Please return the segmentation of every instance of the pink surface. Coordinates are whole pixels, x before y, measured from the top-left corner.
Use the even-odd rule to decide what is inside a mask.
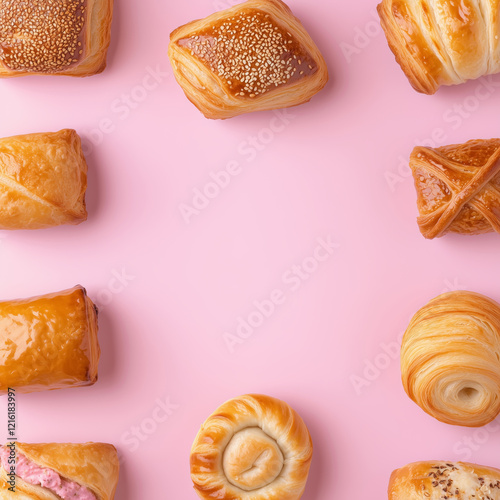
[[[179,25],[208,14],[228,3],[205,0],[174,2],[121,0],[117,2],[109,67],[102,75],[88,79],[28,78],[0,81],[2,112],[0,136],[73,127],[85,138],[91,177],[88,194],[89,221],[80,226],[0,234],[0,297],[6,299],[57,291],[81,282],[101,307],[100,336],[102,351],[99,382],[94,387],[18,396],[19,438],[25,441],[106,441],[119,447],[123,465],[117,500],[157,498],[193,499],[188,461],[191,444],[201,423],[221,402],[247,392],[265,393],[288,401],[307,421],[316,448],[305,500],[385,498],[390,471],[411,461],[428,459],[467,460],[499,467],[500,424],[477,430],[447,426],[430,418],[408,399],[401,387],[397,343],[414,311],[444,289],[465,288],[499,299],[499,236],[465,237],[451,236],[428,243],[417,229],[415,195],[405,162],[414,144],[440,144],[499,136],[500,75],[440,91],[432,97],[415,94],[394,60],[375,20],[375,1],[290,0],[289,4],[316,40],[328,62],[332,81],[312,102],[281,115],[284,127],[273,135],[268,132],[273,112],[245,116],[223,122],[207,121],[187,100],[171,76],[166,53],[169,32]],[[204,189],[214,174],[237,162],[241,171],[188,225],[181,214],[182,204],[191,204],[195,189]],[[247,317],[277,289],[283,294],[273,313],[231,352],[224,341],[224,333],[235,333],[240,316]],[[323,262],[305,261],[312,273],[296,281],[289,272],[313,255],[321,238],[335,242],[332,254],[320,253]],[[6,400],[1,398],[0,413],[6,415]],[[142,439],[131,437],[139,427]]]

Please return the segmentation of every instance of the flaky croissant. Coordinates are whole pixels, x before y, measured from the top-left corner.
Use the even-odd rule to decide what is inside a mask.
[[[499,5],[497,0],[383,0],[377,9],[390,47],[413,87],[419,92],[433,95],[441,85],[454,85],[489,74],[499,73],[500,69],[500,40]]]
[[[85,194],[87,186],[87,166],[82,150],[80,138],[74,130],[62,130],[55,133],[43,133],[23,135],[0,139],[0,229],[40,229],[65,224],[76,225],[88,219],[85,203]]]
[[[191,453],[191,474],[196,492],[203,499],[238,500],[297,500],[301,497],[305,487],[312,458],[313,446],[308,430],[300,416],[284,402],[264,395],[247,395],[226,402],[213,413],[203,425],[194,442]]]
[[[408,396],[425,411],[440,421],[450,424],[474,427],[486,425],[495,419],[500,412],[500,305],[488,298],[476,293],[464,291],[445,293],[432,300],[415,314],[404,335],[401,352],[401,367],[403,384]]]
[[[192,22],[175,30],[171,35],[169,55],[176,79],[188,97],[207,118],[223,119],[254,111],[275,109],[299,105],[308,101],[325,86],[328,80],[328,71],[321,53],[298,19],[294,17],[290,9],[280,0],[249,0],[231,8],[214,14],[204,19]]]
[[[458,500],[500,500],[500,470],[494,468],[459,462],[428,461],[413,463],[393,472],[390,481],[388,493],[389,500],[439,500],[443,499]]]
[[[418,224],[423,235],[430,239],[442,236],[449,232],[472,235],[491,232],[500,233],[500,139],[474,140],[464,144],[447,146],[436,148],[416,147],[411,154],[410,163],[417,193],[417,203],[419,211]]]

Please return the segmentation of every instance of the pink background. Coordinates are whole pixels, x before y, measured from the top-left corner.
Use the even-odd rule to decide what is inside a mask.
[[[413,145],[431,141],[437,145],[499,135],[500,77],[472,82],[428,97],[415,93],[394,61],[376,21],[374,1],[290,0],[289,4],[322,49],[330,69],[331,82],[312,102],[288,112],[287,124],[274,133],[268,130],[275,114],[265,112],[217,122],[206,120],[187,100],[171,75],[167,54],[169,31],[184,23],[209,14],[230,2],[203,0],[177,2],[120,0],[116,7],[108,69],[102,75],[86,79],[34,77],[0,81],[1,117],[0,136],[73,127],[84,137],[90,172],[88,195],[89,220],[80,226],[33,232],[0,233],[0,298],[28,297],[83,284],[101,307],[100,326],[101,357],[99,382],[94,387],[19,396],[18,401],[19,439],[26,441],[102,441],[114,443],[120,449],[123,464],[117,500],[160,498],[195,499],[187,465],[191,444],[203,420],[225,400],[249,392],[266,393],[287,401],[306,419],[316,448],[305,500],[385,498],[390,471],[409,462],[428,459],[465,460],[499,467],[500,425],[474,430],[443,425],[425,414],[407,398],[401,386],[397,342],[415,310],[444,290],[462,288],[482,292],[499,301],[499,236],[467,237],[451,236],[428,243],[417,230],[414,187],[405,164]],[[278,288],[286,300],[232,353],[224,342],[224,333],[235,333],[239,316],[247,317]],[[210,174],[223,170],[229,162],[237,162],[241,171],[200,213],[185,221],[180,209],[211,182]],[[318,239],[329,237],[340,246],[293,292],[283,274],[314,254]],[[176,406],[167,420],[159,423],[158,397]],[[159,68],[156,81],[145,76]],[[6,401],[2,399],[0,409],[6,420]],[[138,427],[143,439],[131,438]],[[126,273],[122,284],[113,275]]]

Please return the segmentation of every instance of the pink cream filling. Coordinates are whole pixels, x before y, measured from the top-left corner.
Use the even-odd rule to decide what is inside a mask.
[[[17,460],[16,475],[29,484],[46,488],[64,500],[97,500],[94,494],[84,486],[72,481],[63,478],[55,471],[49,468],[41,467],[17,451]],[[8,463],[10,451],[6,446],[0,446],[0,458],[2,466],[7,472],[11,469]]]

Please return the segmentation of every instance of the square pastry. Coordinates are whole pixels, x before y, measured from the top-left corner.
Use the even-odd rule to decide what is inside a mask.
[[[33,75],[47,75],[90,76],[103,71],[106,65],[106,55],[110,40],[113,0],[0,0],[0,78]]]
[[[328,80],[327,66],[319,50],[298,19],[294,17],[290,9],[281,0],[250,0],[232,8],[214,14],[204,19],[192,22],[175,30],[171,35],[169,54],[176,78],[187,96],[207,118],[223,119],[254,111],[275,109],[299,105],[308,101],[325,86]]]

